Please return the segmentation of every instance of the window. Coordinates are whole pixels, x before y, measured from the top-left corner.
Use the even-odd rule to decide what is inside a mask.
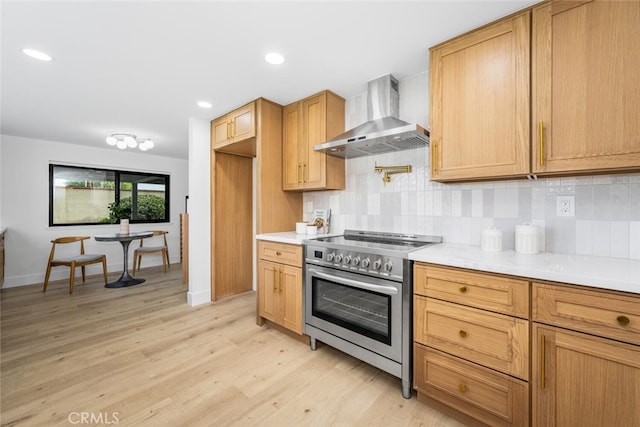
[[[102,224],[106,223],[117,223],[120,218],[129,218],[131,223],[169,222],[169,175],[134,172],[49,164],[49,226]]]

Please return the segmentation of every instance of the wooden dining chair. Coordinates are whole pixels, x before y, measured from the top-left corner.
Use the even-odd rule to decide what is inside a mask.
[[[84,240],[90,239],[90,236],[70,236],[68,237],[62,237],[51,240],[52,245],[46,271],[43,289],[43,292],[46,292],[52,267],[63,266],[70,268],[69,289],[69,293],[72,294],[74,287],[75,271],[77,267],[80,267],[82,272],[82,279],[84,284],[86,279],[85,268],[87,265],[101,263],[103,267],[103,273],[105,284],[107,284],[107,274],[106,255],[102,254],[86,254],[84,248]],[[56,245],[73,244],[79,242],[79,254],[69,255],[55,257]]]
[[[140,240],[140,246],[134,250],[133,261],[133,275],[140,270],[142,256],[154,254],[162,256],[163,270],[165,273],[168,265],[170,269],[168,246],[166,236],[169,231],[159,230],[152,230],[153,236],[141,239]],[[154,245],[152,244],[161,240],[158,236],[162,236],[163,245]],[[151,246],[149,244],[149,239],[154,239]],[[144,242],[146,239],[148,243],[148,246],[144,246]]]

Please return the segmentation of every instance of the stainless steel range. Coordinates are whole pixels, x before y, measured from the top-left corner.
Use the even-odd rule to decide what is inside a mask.
[[[346,230],[343,235],[305,241],[304,305],[305,333],[311,337],[311,349],[315,351],[318,340],[364,361],[402,379],[402,393],[405,398],[411,398],[412,352],[412,263],[407,256],[411,252],[442,241],[442,236],[432,236]]]

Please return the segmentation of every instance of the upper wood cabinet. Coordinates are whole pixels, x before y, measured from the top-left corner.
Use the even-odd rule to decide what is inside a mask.
[[[447,181],[522,176],[529,174],[530,154],[529,114],[530,107],[530,11],[526,11],[434,47],[430,49],[430,84],[431,178],[436,181]]]
[[[344,128],[344,99],[329,91],[322,92],[286,106],[283,110],[283,190],[310,190],[345,189],[345,178],[344,159],[314,151],[313,147],[343,132]]]
[[[534,173],[560,173],[572,171],[602,171],[640,167],[640,79],[637,74],[640,69],[640,2],[636,1],[556,1],[533,8],[532,73],[532,151],[533,160],[532,169]]]
[[[254,157],[256,156],[256,125],[255,102],[250,103],[223,116],[211,122],[211,142],[214,150],[232,154]]]

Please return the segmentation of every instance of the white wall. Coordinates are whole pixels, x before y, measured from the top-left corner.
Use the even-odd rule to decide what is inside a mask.
[[[5,287],[42,283],[51,246],[50,239],[65,235],[91,235],[118,232],[119,224],[48,227],[48,206],[49,164],[53,163],[148,172],[156,172],[170,175],[170,223],[146,224],[131,224],[131,231],[141,231],[153,228],[169,230],[168,240],[171,263],[178,263],[180,258],[180,237],[179,215],[184,209],[184,199],[188,189],[188,164],[187,160],[156,156],[152,154],[118,150],[111,148],[94,148],[57,142],[2,135],[0,141],[0,227],[7,227],[5,238],[6,255],[5,264]],[[92,239],[86,242],[86,252],[106,253],[109,273],[121,272],[124,264],[121,244],[111,242],[97,242]],[[68,269],[53,268],[51,281],[68,277]],[[161,257],[144,257],[143,267],[161,264]],[[101,274],[101,266],[88,266],[87,274]]]
[[[211,255],[210,186],[210,123],[203,120],[189,119],[189,203],[188,207],[189,217],[189,284],[188,303],[193,306],[211,302],[211,296]]]

